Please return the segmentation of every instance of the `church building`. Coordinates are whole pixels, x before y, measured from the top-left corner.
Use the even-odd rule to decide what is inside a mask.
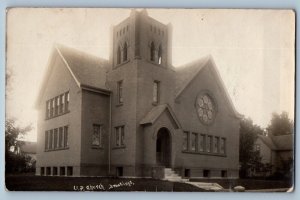
[[[238,178],[239,170],[239,128],[240,114],[236,111],[228,94],[212,57],[207,56],[177,68],[172,66],[172,26],[163,24],[149,16],[146,10],[139,11],[133,10],[129,17],[112,28],[110,60],[102,59],[77,50],[59,45],[53,48],[46,73],[36,103],[38,114],[36,175],[69,176],[112,176],[164,178],[166,169],[171,169],[181,177],[214,178]]]

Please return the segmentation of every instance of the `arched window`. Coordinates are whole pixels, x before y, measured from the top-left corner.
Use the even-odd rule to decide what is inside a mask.
[[[159,45],[158,56],[158,64],[161,64],[162,60],[162,49],[161,45]]]
[[[117,64],[120,64],[121,62],[121,51],[120,46],[118,46],[117,55]]]
[[[151,61],[155,61],[155,49],[154,42],[151,42],[150,53],[150,59]]]
[[[127,47],[128,47],[126,42],[124,43],[123,52],[123,62],[126,61],[127,61],[127,49],[128,51]]]

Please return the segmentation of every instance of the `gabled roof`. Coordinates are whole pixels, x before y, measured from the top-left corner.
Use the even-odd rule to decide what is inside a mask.
[[[165,110],[168,111],[178,128],[182,127],[181,126],[175,115],[175,114],[172,110],[168,104],[163,104],[156,106],[151,109],[150,112],[148,112],[146,116],[141,120],[140,125],[154,124],[155,122],[159,117]]]
[[[202,58],[187,64],[180,67],[176,68],[176,92],[175,99],[179,98],[182,93],[205,67],[210,67],[212,74],[215,78],[216,83],[220,86],[221,90],[226,98],[232,110],[235,117],[240,118],[243,116],[237,112],[229,95],[226,88],[224,83],[218,71],[215,63],[211,55],[209,55]]]
[[[188,85],[195,77],[207,63],[209,59],[209,56],[206,56],[194,61],[179,67],[175,68],[176,72],[176,97],[180,95]]]
[[[106,74],[109,65],[107,60],[99,58],[95,56],[67,47],[61,45],[57,45],[53,48],[52,52],[44,78],[39,91],[37,100],[35,104],[37,106],[39,103],[42,96],[51,73],[54,67],[54,62],[57,57],[61,58],[65,66],[68,70],[79,88],[88,88],[99,91],[108,92],[110,91],[106,86],[105,81],[106,83]]]
[[[267,136],[259,135],[258,134],[258,138],[262,140],[261,141],[265,144],[272,150],[276,150],[277,149],[271,138]]]
[[[108,69],[108,61],[86,53],[70,48],[60,45],[56,47],[56,48],[59,54],[71,71],[79,85],[88,86],[96,88],[108,89],[105,84],[106,80],[106,73]]]
[[[287,134],[289,135],[271,136],[264,136],[260,135],[258,136],[262,141],[263,142],[272,150],[279,151],[293,150],[293,134]]]
[[[292,150],[293,148],[293,140],[294,134],[288,134],[288,135],[272,136],[271,137],[273,141],[277,148],[276,150]]]

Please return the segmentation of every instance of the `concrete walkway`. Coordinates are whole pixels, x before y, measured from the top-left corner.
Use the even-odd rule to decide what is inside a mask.
[[[186,181],[188,182],[184,182],[186,183],[197,187],[205,190],[212,191],[212,190],[215,191],[224,191],[224,188],[220,185],[218,183],[214,183],[200,182],[194,182]]]
[[[294,188],[276,188],[274,189],[263,189],[251,190],[247,190],[244,192],[293,192]]]

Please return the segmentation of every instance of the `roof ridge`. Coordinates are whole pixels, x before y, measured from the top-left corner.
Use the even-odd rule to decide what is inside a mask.
[[[64,48],[70,50],[74,52],[80,53],[90,57],[93,58],[101,60],[108,62],[109,62],[109,60],[98,56],[94,55],[90,53],[88,53],[82,50],[72,47],[58,43],[57,43],[53,46],[55,46],[55,48],[60,50]]]
[[[176,67],[175,68],[176,72],[178,70],[182,70],[188,68],[186,67],[191,67],[200,62],[200,61],[204,61],[206,59],[208,60],[212,57],[211,54],[208,54],[200,58],[198,58],[189,62],[188,62]]]
[[[206,65],[208,61],[212,58],[211,55],[207,55],[209,56],[206,56],[188,63],[176,69],[177,77],[179,74],[177,73],[184,73],[184,71],[187,75],[191,68],[192,69],[196,68],[196,70],[189,76],[187,80],[182,83],[181,82],[182,86],[180,89],[176,90],[176,95],[175,93],[176,98],[179,96],[197,75]],[[176,82],[177,81],[180,79],[176,78]],[[201,66],[198,65],[202,64],[201,65]],[[182,74],[181,75],[182,77]]]

